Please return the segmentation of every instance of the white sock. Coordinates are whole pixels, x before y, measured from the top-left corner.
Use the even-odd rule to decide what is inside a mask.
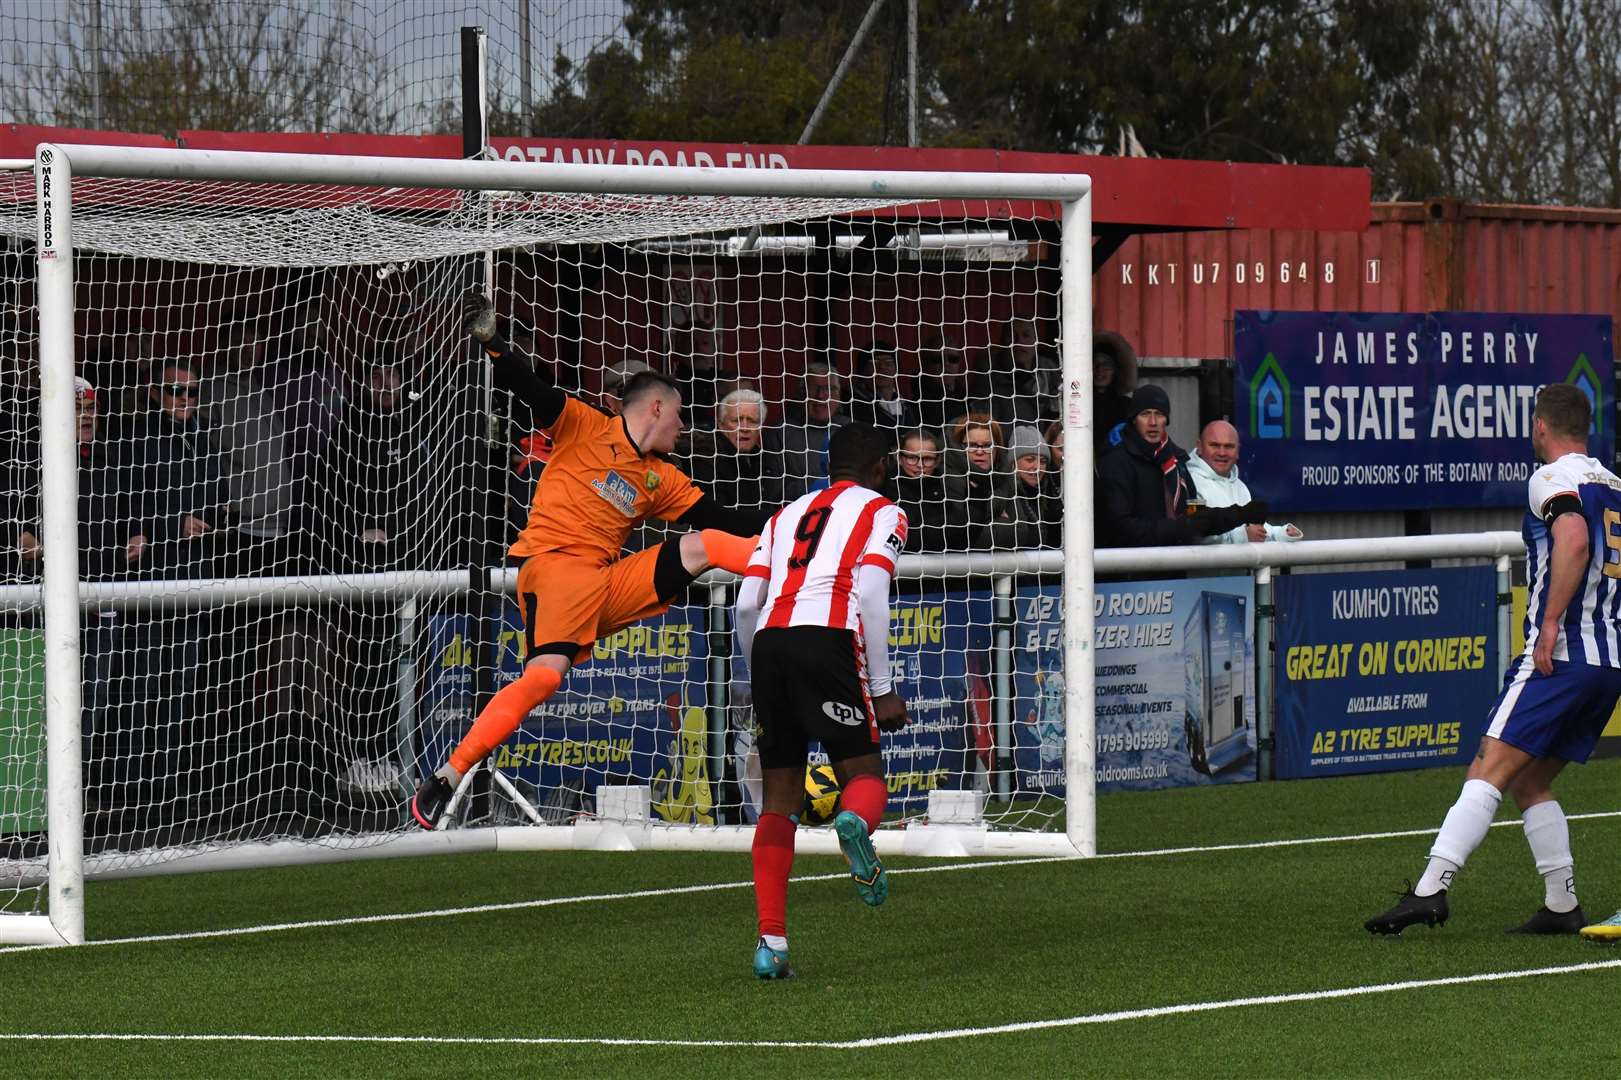
[[[1418,896],[1428,896],[1451,887],[1453,878],[1486,836],[1502,798],[1501,792],[1486,781],[1477,779],[1466,781],[1457,800],[1449,811],[1429,854],[1429,862],[1414,891]]]
[[[1551,800],[1534,805],[1522,812],[1525,836],[1534,858],[1537,870],[1543,876],[1545,887],[1545,904],[1552,912],[1563,913],[1573,910],[1578,903],[1574,888],[1573,857],[1571,853],[1567,820],[1558,802]]]
[[[768,947],[779,952],[786,951],[788,947],[787,936],[771,935],[762,935],[762,939]]]

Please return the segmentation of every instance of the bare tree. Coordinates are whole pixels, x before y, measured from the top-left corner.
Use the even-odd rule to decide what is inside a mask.
[[[331,0],[312,13],[275,0],[149,0],[115,4],[101,0],[68,0],[57,13],[59,47],[52,56],[32,53],[14,43],[6,65],[11,71],[0,86],[0,109],[13,122],[172,133],[188,129],[251,131],[392,131],[399,125],[399,95],[390,92],[391,74],[371,43],[369,31],[354,20],[352,0]]]
[[[1495,0],[1463,0],[1440,15],[1446,23],[1428,63],[1429,70],[1444,74],[1426,86],[1427,140],[1438,170],[1438,193],[1496,202],[1615,206],[1621,198],[1621,56],[1615,44],[1621,34],[1621,6],[1613,0],[1528,0],[1520,4]]]
[[[1569,67],[1554,73],[1554,81],[1582,103],[1575,125],[1575,133],[1586,148],[1584,202],[1611,207],[1621,206],[1621,7],[1612,0],[1580,0],[1575,5],[1584,30],[1579,49],[1572,51]]]

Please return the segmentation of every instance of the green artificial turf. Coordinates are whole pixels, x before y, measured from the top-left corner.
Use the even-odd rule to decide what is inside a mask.
[[[1009,864],[891,859],[891,898],[881,909],[862,907],[845,878],[795,881],[788,923],[798,979],[765,985],[749,976],[753,915],[748,856],[668,853],[475,855],[90,883],[86,922],[95,941],[321,919],[325,925],[240,935],[0,953],[0,1058],[5,1076],[737,1076],[816,1076],[1619,1075],[1614,1009],[1621,968],[1298,1002],[1271,1003],[847,1049],[671,1045],[678,1042],[844,1041],[995,1027],[1134,1010],[1620,960],[1621,952],[1577,940],[1504,936],[1541,903],[1541,886],[1517,827],[1495,829],[1457,882],[1449,925],[1374,940],[1359,925],[1420,871],[1429,837],[1413,836],[1232,850]],[[1105,854],[1436,828],[1462,779],[1455,769],[1391,775],[1108,796],[1099,800],[1099,844]],[[1621,906],[1621,817],[1572,821],[1580,893],[1595,919]],[[1572,769],[1559,783],[1569,814],[1621,811],[1621,761]],[[17,1033],[300,1035],[296,1042],[23,1041]],[[584,901],[363,924],[356,917],[573,897]],[[379,1044],[315,1040],[324,1036],[438,1036],[449,1043]],[[649,1040],[649,1045],[478,1043],[491,1038]],[[795,877],[838,874],[837,858],[801,856]],[[676,895],[619,898],[619,893],[715,885]]]

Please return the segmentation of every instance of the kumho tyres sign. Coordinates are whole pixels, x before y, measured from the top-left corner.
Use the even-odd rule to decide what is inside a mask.
[[[1491,567],[1285,576],[1277,579],[1275,595],[1277,637],[1275,774],[1280,779],[1381,771],[1467,762],[1476,749],[1497,684],[1496,581]]]
[[[1240,311],[1235,313],[1235,418],[1240,431],[1242,475],[1254,495],[1288,512],[1524,505],[1533,456],[1529,438],[1536,391],[1543,385],[1564,381],[1580,387],[1594,406],[1588,453],[1605,462],[1613,455],[1615,414],[1612,328],[1610,316],[1458,313],[1373,313]]]

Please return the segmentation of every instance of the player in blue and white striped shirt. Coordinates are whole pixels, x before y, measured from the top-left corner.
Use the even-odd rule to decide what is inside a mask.
[[[1545,885],[1545,905],[1515,932],[1570,935],[1582,931],[1586,920],[1576,899],[1567,821],[1550,787],[1567,761],[1585,762],[1621,695],[1621,479],[1586,453],[1592,406],[1575,386],[1554,383],[1538,392],[1531,439],[1540,466],[1531,477],[1524,533],[1527,546],[1529,587],[1525,653],[1511,665],[1461,792],[1433,844],[1423,876],[1393,908],[1364,922],[1373,933],[1397,934],[1413,923],[1440,925],[1449,917],[1447,894],[1459,869],[1485,837],[1505,791],[1521,808],[1525,836]]]

